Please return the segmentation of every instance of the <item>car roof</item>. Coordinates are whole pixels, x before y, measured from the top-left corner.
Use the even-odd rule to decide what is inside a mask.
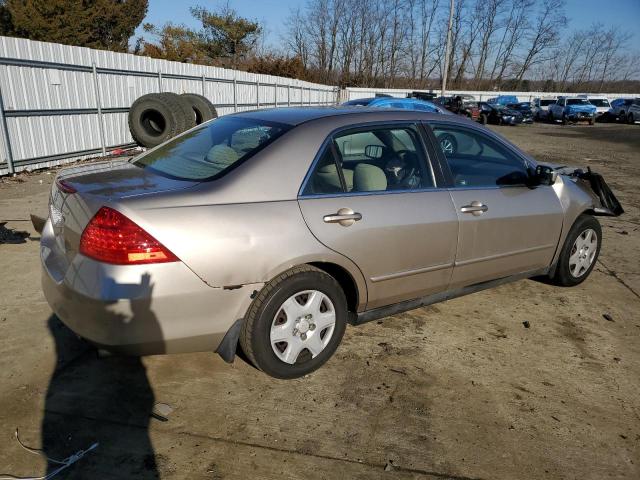
[[[231,114],[235,117],[248,118],[285,124],[293,126],[312,121],[331,118],[338,119],[343,118],[346,123],[347,118],[355,123],[382,120],[443,119],[443,114],[396,108],[380,108],[361,106],[330,106],[328,107],[289,107],[254,110]],[[447,115],[446,120],[451,121],[451,116]]]

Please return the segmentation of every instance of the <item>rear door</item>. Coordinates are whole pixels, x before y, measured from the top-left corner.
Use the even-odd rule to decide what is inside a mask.
[[[459,220],[458,244],[454,270],[450,288],[457,288],[511,275],[541,269],[550,265],[559,240],[563,219],[563,213],[559,199],[551,186],[528,187],[527,161],[517,151],[482,129],[434,121],[431,126],[436,142],[449,148],[440,148],[439,152],[449,180],[450,192]]]
[[[353,260],[361,270],[367,282],[368,294],[367,308],[370,309],[445,290],[449,283],[456,251],[458,220],[448,191],[436,188],[443,173],[433,170],[426,154],[421,127],[410,123],[395,123],[375,125],[341,131],[328,139],[313,165],[301,191],[299,204],[308,226],[321,243]]]

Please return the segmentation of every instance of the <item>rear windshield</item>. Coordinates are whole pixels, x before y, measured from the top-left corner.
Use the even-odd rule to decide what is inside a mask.
[[[227,116],[212,121],[172,140],[134,161],[134,165],[149,169],[161,175],[182,180],[200,181],[218,178],[222,176],[228,171],[253,155],[291,128],[291,126],[277,123],[240,117]]]
[[[610,105],[607,99],[589,99],[589,102],[593,105],[597,107],[609,107]]]
[[[567,105],[587,105],[590,103],[585,99],[568,99],[567,101]]]

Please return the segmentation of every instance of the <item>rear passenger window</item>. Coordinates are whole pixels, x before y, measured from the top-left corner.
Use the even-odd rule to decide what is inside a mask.
[[[421,144],[419,134],[415,126],[411,125],[378,127],[340,133],[333,138],[333,148],[326,148],[308,179],[303,194],[328,194],[343,191],[335,188],[342,186],[339,182],[344,182],[343,187],[346,192],[373,192],[410,190],[434,187],[433,175]]]
[[[528,173],[523,160],[497,141],[485,134],[474,130],[450,126],[434,125],[432,129],[441,148],[453,177],[454,185],[458,187],[483,187],[517,185],[525,185],[528,179]]]
[[[309,195],[340,193],[344,191],[342,185],[339,172],[331,148],[327,147],[316,165],[314,172],[310,177],[302,194]]]

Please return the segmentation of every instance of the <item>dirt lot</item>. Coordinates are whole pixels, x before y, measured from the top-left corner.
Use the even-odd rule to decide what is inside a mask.
[[[628,212],[619,219],[603,219],[604,244],[599,265],[586,283],[567,290],[527,280],[347,330],[342,346],[326,366],[306,378],[286,382],[269,378],[238,359],[232,367],[210,353],[129,359],[119,358],[100,359],[53,317],[39,289],[38,239],[27,221],[29,212],[44,212],[53,175],[43,172],[0,183],[0,221],[8,221],[7,227],[33,232],[26,244],[0,245],[0,472],[21,476],[42,475],[47,462],[21,448],[13,436],[17,426],[26,445],[45,446],[48,454],[61,459],[98,441],[100,445],[59,478],[88,479],[132,478],[193,479],[236,479],[259,478],[297,479],[376,478],[403,479],[639,479],[640,470],[640,127],[627,125],[565,126],[543,125],[495,128],[539,159],[562,164],[587,165],[604,174]],[[165,422],[149,417],[154,403],[163,402],[174,408]]]

